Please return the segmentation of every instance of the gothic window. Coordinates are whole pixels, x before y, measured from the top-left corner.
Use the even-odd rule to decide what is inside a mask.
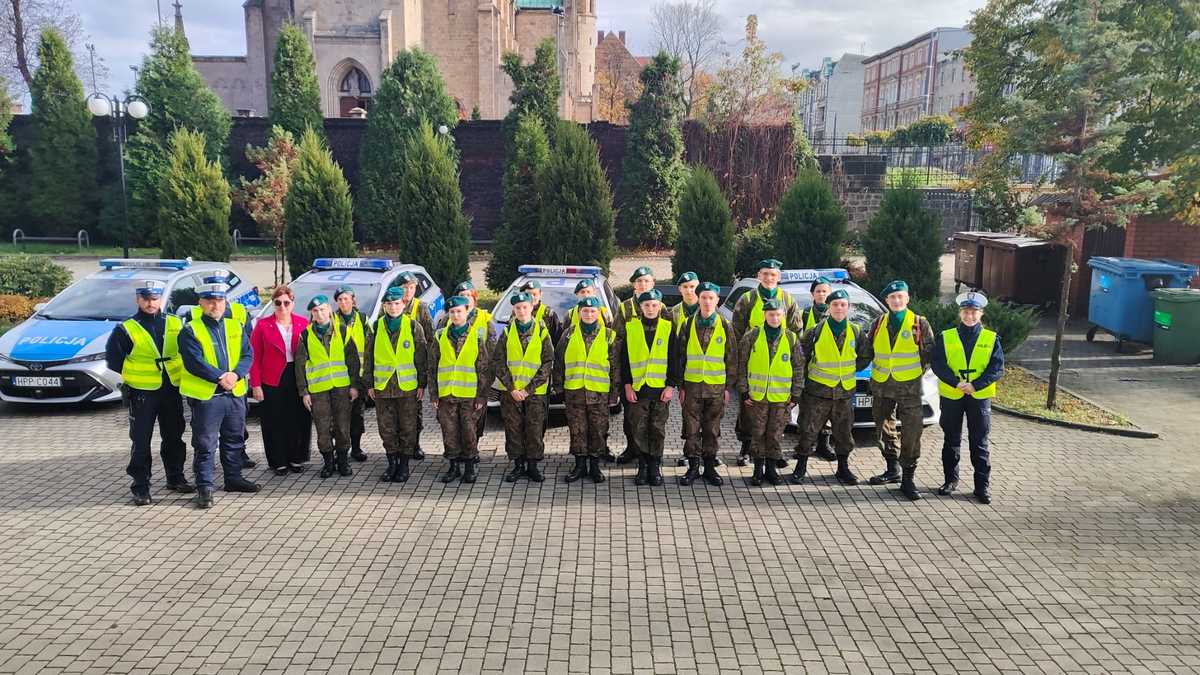
[[[363,71],[356,67],[351,67],[343,78],[339,87],[339,92],[346,95],[358,95],[369,96],[371,93],[371,84],[369,79]]]

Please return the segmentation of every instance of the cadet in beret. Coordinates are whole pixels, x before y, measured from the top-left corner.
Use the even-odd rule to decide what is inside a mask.
[[[404,303],[406,315],[422,327],[427,343],[435,337],[435,330],[429,308],[416,295],[418,288],[418,283],[416,278],[411,272],[403,271],[394,279],[394,285],[404,289]],[[416,434],[417,444],[413,452],[413,460],[422,460],[425,456],[420,443],[420,438],[423,428],[424,414],[419,414],[417,418]]]
[[[587,477],[598,484],[606,478],[600,468],[600,461],[605,452],[609,420],[609,405],[611,392],[620,386],[620,341],[615,331],[600,320],[601,303],[597,297],[584,297],[576,304],[578,322],[568,328],[560,339],[555,353],[554,389],[563,392],[570,437],[570,452],[575,458],[574,468],[564,477],[567,483]]]
[[[470,301],[467,297],[456,295],[447,301],[448,325],[438,330],[436,338],[431,342],[429,356],[430,380],[437,384],[431,391],[431,398],[442,432],[448,468],[440,480],[447,484],[461,478],[462,483],[473,483],[477,480],[478,438],[477,428],[479,416],[483,413],[492,379],[491,356],[492,346],[486,325],[468,321]]]
[[[332,317],[333,311],[326,296],[318,295],[308,302],[310,321],[298,341],[295,359],[297,388],[306,408],[310,409],[317,434],[317,445],[323,459],[322,478],[328,478],[336,472],[342,476],[349,476],[353,473],[349,465],[349,455],[351,444],[351,411],[353,403],[362,391],[359,352],[354,341],[345,339],[339,322]]]
[[[627,320],[624,335],[624,347],[621,351],[622,379],[628,419],[635,446],[639,451],[636,485],[660,486],[663,482],[661,469],[669,405],[679,384],[679,361],[672,323],[662,312],[662,294],[656,288],[639,294],[639,315]]]
[[[529,279],[521,285],[518,291],[529,295],[532,302],[532,317],[545,325],[552,341],[557,339],[561,331],[560,321],[554,309],[542,303],[542,284],[536,279]]]
[[[697,291],[700,281],[698,275],[692,271],[688,271],[681,274],[676,281],[677,287],[682,300],[670,309],[670,317],[673,324],[676,337],[680,334],[686,321],[693,316],[699,307]],[[677,466],[686,466],[686,457],[682,455],[677,460]],[[681,428],[681,439],[687,439],[683,434]]]
[[[365,354],[367,343],[371,330],[366,318],[358,308],[354,289],[349,286],[341,286],[335,290],[334,299],[336,306],[335,314],[342,331],[343,338],[348,341],[353,341],[360,357]],[[353,402],[351,410],[351,424],[350,428],[351,444],[351,458],[359,462],[365,462],[368,456],[362,449],[361,440],[365,430],[364,412],[366,396],[359,396]],[[366,361],[361,357],[359,361]]]
[[[478,293],[471,281],[463,281],[455,288],[455,296],[466,298],[468,303],[467,323],[477,330],[482,329],[488,343],[489,353],[494,346],[498,330],[494,324],[491,312],[478,306],[477,301]],[[486,424],[486,405],[476,412],[476,442],[483,437]],[[448,313],[442,316],[440,327],[447,326]]]
[[[378,430],[387,456],[388,466],[380,480],[387,482],[406,482],[410,476],[409,463],[416,450],[421,418],[421,403],[428,380],[427,342],[423,326],[411,318],[404,303],[405,291],[399,287],[392,287],[385,292],[382,303],[383,313],[368,336],[365,356],[364,383],[369,397],[375,402]]]
[[[810,294],[812,298],[812,305],[803,309],[801,315],[801,325],[804,332],[812,329],[822,319],[826,316],[828,309],[826,302],[828,296],[833,290],[832,281],[824,276],[820,276],[810,284]],[[830,431],[826,428],[822,428],[818,435],[815,449],[811,451],[811,456],[824,461],[836,461],[836,455],[830,447]],[[802,426],[803,421],[799,421]]]
[[[501,414],[505,429],[505,451],[513,466],[504,479],[510,483],[526,477],[535,482],[541,482],[545,479],[538,467],[544,456],[544,434],[548,411],[548,387],[553,374],[555,352],[549,327],[533,313],[534,300],[528,292],[518,292],[509,298],[513,309],[512,319],[496,344],[495,359],[496,381],[501,392]]]
[[[720,287],[710,282],[703,282],[698,286],[699,309],[687,320],[679,337],[680,370],[683,374],[683,387],[680,393],[685,439],[684,451],[688,461],[688,470],[679,480],[681,485],[689,485],[701,476],[699,466],[702,461],[704,466],[703,478],[709,485],[720,486],[724,481],[716,470],[721,421],[732,390],[736,388],[738,369],[738,346],[730,323],[717,312]]]
[[[622,332],[630,320],[640,317],[640,303],[638,299],[642,294],[654,289],[655,281],[652,270],[645,265],[636,269],[632,274],[629,280],[633,286],[633,293],[630,298],[621,302],[619,306],[617,320],[615,328]],[[626,439],[626,447],[620,455],[615,458],[618,463],[625,464],[636,460],[642,455],[638,447],[632,426],[629,403],[623,396],[621,403],[623,413],[623,432]]]
[[[804,364],[800,343],[800,336],[783,325],[783,309],[777,299],[769,299],[763,302],[765,321],[762,327],[750,329],[741,339],[738,388],[745,401],[745,418],[751,438],[751,452],[755,470],[749,483],[759,487],[764,480],[773,485],[782,484],[777,462],[782,458],[781,441],[792,410],[800,400],[804,383]]]
[[[599,301],[598,290],[592,279],[585,278],[580,280],[576,285],[574,289],[574,294],[577,301],[587,297],[596,297]],[[578,304],[570,309],[562,331],[560,332],[559,339],[567,332],[566,325],[573,326],[579,323],[578,309],[579,310]],[[601,302],[599,320],[606,325],[613,325],[612,315],[607,308]]]

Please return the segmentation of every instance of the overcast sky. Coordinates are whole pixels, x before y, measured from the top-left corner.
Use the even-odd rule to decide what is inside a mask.
[[[759,16],[760,34],[771,49],[784,53],[787,66],[798,62],[801,67],[817,68],[823,55],[836,58],[845,52],[876,53],[937,26],[962,26],[969,20],[972,12],[982,6],[985,0],[890,0],[824,0],[716,0],[724,19],[726,39],[732,43],[743,37],[745,17],[752,13]],[[84,29],[111,70],[109,89],[119,91],[133,83],[129,66],[140,64],[148,39],[148,31],[158,18],[155,0],[72,0],[80,13]],[[241,55],[245,53],[242,0],[183,0],[183,11],[189,39],[196,55]],[[638,55],[650,52],[652,37],[648,28],[650,2],[644,0],[598,0],[598,29],[616,31],[625,30],[631,51]],[[164,19],[170,22],[173,14],[172,0],[160,0]]]

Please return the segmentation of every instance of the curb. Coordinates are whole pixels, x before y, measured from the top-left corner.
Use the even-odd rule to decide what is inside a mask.
[[[1092,425],[1063,421],[1022,412],[1018,411],[993,403],[992,409],[1007,415],[1027,420],[1060,427],[1084,431],[1127,437],[1145,439],[1154,439],[1159,438],[1158,432],[1132,428]]]

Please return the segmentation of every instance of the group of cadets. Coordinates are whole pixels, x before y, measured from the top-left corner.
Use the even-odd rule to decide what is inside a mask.
[[[621,400],[626,447],[618,461],[637,463],[636,485],[661,486],[666,424],[672,399],[680,399],[685,469],[678,483],[722,485],[718,456],[721,421],[733,395],[737,403],[736,431],[744,457],[753,463],[752,485],[782,484],[782,438],[794,407],[800,405],[797,462],[789,480],[796,484],[806,478],[810,456],[837,462],[836,479],[850,486],[859,481],[849,467],[857,373],[871,365],[872,412],[885,468],[871,484],[900,483],[900,492],[913,501],[922,497],[914,481],[922,434],[921,378],[928,367],[938,376],[944,430],[942,495],[957,489],[962,419],[967,419],[976,498],[990,502],[988,440],[991,398],[1004,364],[998,336],[980,324],[986,298],[975,292],[960,295],[960,325],[935,335],[926,319],[908,310],[908,285],[896,280],[882,290],[889,310],[864,331],[850,320],[850,295],[822,276],[812,283],[813,306],[804,309],[779,285],[782,262],[765,259],[758,264],[758,286],[738,299],[730,322],[717,312],[721,288],[686,271],[677,281],[682,301],[667,309],[649,267],[633,272],[634,295],[610,315],[589,278],[575,285],[576,303],[562,322],[542,303],[540,283],[530,279],[511,296],[512,320],[499,332],[468,281],[458,285],[436,330],[409,277],[384,293],[381,316],[372,327],[355,305],[353,288],[339,288],[332,299],[317,295],[307,306],[311,319],[298,343],[295,365],[298,392],[312,416],[323,461],[321,477],[352,475],[349,459],[366,460],[361,444],[364,399],[373,399],[387,462],[382,481],[406,482],[412,459],[420,459],[421,406],[427,388],[442,434],[447,466],[442,483],[477,481],[478,448],[489,392],[496,383],[510,467],[503,480],[543,482],[544,436],[551,392],[562,392],[574,461],[564,481],[605,481],[600,462],[608,458],[609,408]],[[214,455],[219,452],[227,490],[253,492],[259,487],[240,475],[245,462],[246,375],[252,363],[245,308],[226,301],[224,279],[214,278],[198,289],[201,307],[188,325],[161,313],[162,284],[150,280],[137,289],[138,312],[109,339],[109,366],[124,375],[130,408],[132,452],[129,468],[135,504],[149,504],[150,440],[155,419],[159,419],[168,490],[197,493],[200,508],[212,506]],[[196,487],[189,485],[183,475],[182,398],[191,404]]]

